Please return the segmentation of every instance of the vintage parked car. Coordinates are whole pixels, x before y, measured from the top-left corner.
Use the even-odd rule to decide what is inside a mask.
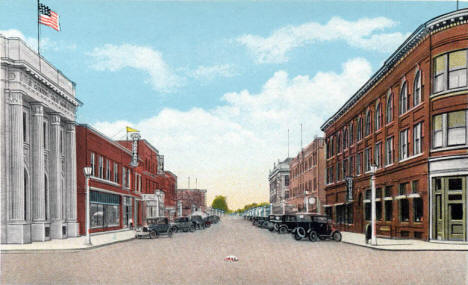
[[[191,219],[194,224],[196,229],[205,229],[206,227],[206,221],[199,215],[194,215],[190,217],[192,218]]]
[[[296,227],[296,215],[288,214],[286,215],[282,215],[276,216],[274,222],[273,220],[274,225],[274,229],[279,233],[282,234],[287,233],[293,231]]]
[[[209,217],[208,215],[208,220],[209,220],[211,224],[215,224],[219,222],[219,220],[220,220],[218,216],[214,215],[210,215]]]
[[[280,215],[271,214],[273,215],[269,215],[269,216],[266,223],[264,224],[264,228],[268,229],[269,231],[273,231],[275,230],[274,225],[276,224],[275,222]]]
[[[297,214],[297,224],[296,228],[292,232],[296,240],[300,240],[307,237],[310,241],[314,242],[318,240],[331,239],[337,241],[341,241],[342,237],[340,231],[336,230],[333,226],[331,222],[326,215],[314,214]]]
[[[254,217],[252,224],[252,225],[257,226],[261,226],[266,219],[265,217]]]
[[[146,219],[146,225],[142,227],[137,228],[136,233],[136,238],[149,237],[150,239],[157,238],[161,235],[166,235],[171,238],[175,230],[172,223],[170,223],[168,217],[159,217],[157,218],[150,218]]]
[[[176,232],[182,230],[180,231],[187,232],[187,231],[194,232],[195,230],[195,225],[189,217],[179,217],[174,220],[174,231]]]

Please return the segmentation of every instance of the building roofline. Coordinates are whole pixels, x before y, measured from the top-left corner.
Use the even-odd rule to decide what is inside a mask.
[[[410,50],[421,42],[429,33],[440,29],[458,22],[467,23],[468,17],[468,8],[459,9],[459,10],[443,14],[433,18],[422,24],[400,45],[384,63],[382,67],[362,86],[358,90],[357,92],[348,99],[340,109],[322,124],[321,129],[323,132],[327,129],[348,110],[356,104],[358,100],[362,97],[390,70],[399,63],[399,62]]]
[[[88,124],[82,124],[78,123],[75,125],[80,126],[86,128],[91,131],[98,135],[104,139],[108,141],[112,144],[125,152],[131,156],[132,156],[132,152],[120,144],[118,142],[111,139],[99,131],[95,128]],[[140,158],[139,160],[141,160]]]

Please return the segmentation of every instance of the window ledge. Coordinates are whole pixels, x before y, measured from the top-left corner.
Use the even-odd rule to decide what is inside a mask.
[[[409,198],[420,198],[421,197],[419,193],[411,193],[413,194],[409,194],[408,197]]]
[[[394,165],[394,163],[390,163],[392,164],[385,165],[384,168],[390,167]]]
[[[434,149],[434,148],[429,151],[432,153],[443,151],[453,150],[464,149],[468,147],[468,145],[465,144],[465,145],[450,146],[446,147],[442,147]]]
[[[112,185],[117,187],[121,186],[119,184],[112,181],[103,179],[98,177],[92,176],[90,178],[96,181],[106,184]]]
[[[406,158],[402,160],[399,160],[399,163],[402,163],[415,158],[422,156],[424,153],[425,152],[422,152],[416,155],[414,155],[410,157]]]
[[[438,93],[431,93],[430,97],[431,99],[437,97],[450,94],[452,93],[456,93],[462,91],[466,91],[468,90],[468,86],[463,86],[465,87],[461,87],[447,90],[436,92]],[[459,95],[457,94],[452,94],[455,95]]]
[[[397,200],[405,199],[408,197],[405,195],[399,195],[394,198]]]
[[[384,197],[383,200],[386,201],[390,201],[394,199],[391,197]]]

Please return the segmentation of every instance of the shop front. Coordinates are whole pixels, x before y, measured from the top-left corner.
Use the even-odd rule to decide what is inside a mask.
[[[90,232],[96,232],[120,229],[120,195],[113,194],[90,190]]]

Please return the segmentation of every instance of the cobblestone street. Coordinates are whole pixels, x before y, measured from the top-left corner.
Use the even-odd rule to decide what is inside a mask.
[[[251,226],[250,222],[237,218],[226,217],[219,223],[205,230],[192,233],[178,233],[172,238],[162,237],[156,240],[133,240],[96,249],[72,252],[31,253],[19,254],[1,254],[1,284],[8,284],[339,284],[466,284],[467,252],[395,252],[379,251],[331,241],[324,241],[312,243],[307,240],[297,242],[289,235],[281,235]],[[238,256],[239,262],[227,262],[223,259],[228,255]]]

